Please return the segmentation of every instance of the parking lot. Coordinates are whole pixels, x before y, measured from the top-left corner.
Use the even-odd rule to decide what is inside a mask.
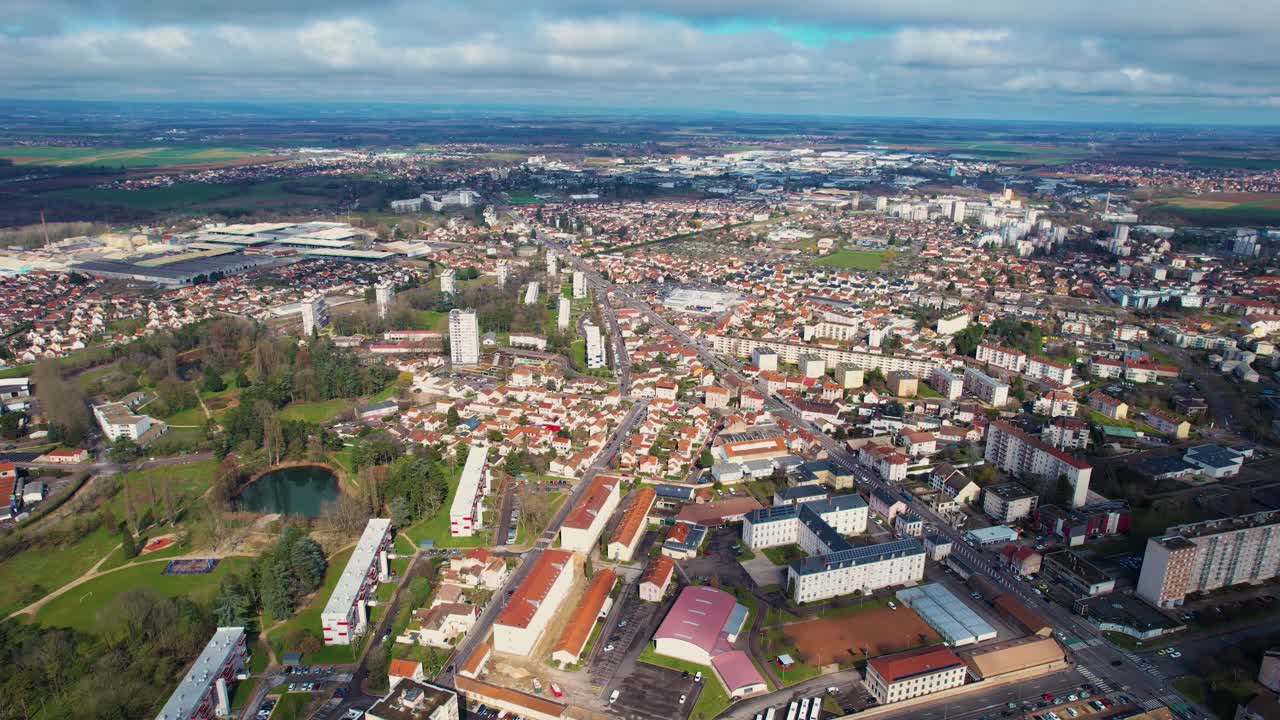
[[[658,604],[639,601],[635,584],[627,584],[618,600],[618,609],[610,614],[598,637],[589,662],[588,674],[592,688],[599,693],[611,683],[627,656],[638,653],[648,638],[656,619]]]
[[[719,528],[711,531],[701,556],[680,562],[680,565],[689,578],[709,578],[715,574],[723,587],[755,587],[752,578],[737,560],[737,554],[732,547],[742,541],[738,533],[734,528]]]
[[[618,689],[620,697],[609,707],[609,716],[632,720],[673,720],[687,717],[696,701],[696,690],[693,678],[683,678],[681,672],[639,662],[630,673],[625,682]],[[679,701],[681,694],[686,695],[686,700],[682,705]]]

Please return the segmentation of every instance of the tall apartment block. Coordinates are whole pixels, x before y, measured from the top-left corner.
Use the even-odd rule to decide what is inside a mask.
[[[1137,589],[1138,596],[1160,607],[1174,607],[1182,605],[1187,595],[1245,583],[1255,584],[1280,575],[1280,510],[1257,513],[1170,527],[1163,536],[1149,538]]]
[[[475,365],[479,363],[480,357],[480,343],[477,314],[474,310],[463,310],[455,309],[450,311],[449,318],[449,329],[451,362],[455,365]]]
[[[303,300],[300,305],[303,329],[303,335],[308,338],[329,324],[329,316],[327,304],[323,295],[315,295]]]

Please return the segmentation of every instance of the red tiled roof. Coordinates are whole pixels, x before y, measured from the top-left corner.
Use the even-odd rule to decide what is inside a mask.
[[[577,599],[578,603],[553,651],[564,651],[574,655],[580,655],[599,614],[617,579],[616,573],[607,568],[596,571],[585,593]]]
[[[616,489],[621,479],[616,476],[603,474],[599,474],[593,480],[591,485],[582,496],[563,522],[562,527],[581,529],[589,528],[612,492]]]
[[[559,549],[546,549],[540,554],[528,576],[523,580],[499,615],[495,622],[507,626],[525,628],[532,619],[540,604],[556,581],[572,561],[573,555],[571,551]]]
[[[412,678],[421,670],[421,663],[415,661],[404,659],[393,659],[388,666],[388,674],[393,677]]]
[[[541,697],[462,676],[457,676],[454,681],[455,687],[464,695],[480,699],[480,701],[491,698],[506,704],[522,707],[534,712],[554,717],[561,717],[566,710],[566,706]]]
[[[611,540],[611,544],[615,542],[630,546],[635,536],[644,526],[647,515],[656,498],[656,491],[651,485],[644,485],[636,492],[618,524]]]
[[[641,578],[641,584],[648,582],[660,587],[664,587],[667,583],[674,569],[675,564],[673,559],[665,555],[659,555],[650,562],[646,568]]]
[[[891,655],[881,656],[870,660],[868,664],[889,684],[911,677],[937,672],[962,665],[960,658],[944,645],[934,645]]]

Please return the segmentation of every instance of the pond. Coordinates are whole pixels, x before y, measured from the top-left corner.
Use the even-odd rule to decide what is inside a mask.
[[[318,518],[324,505],[337,499],[339,494],[336,475],[328,469],[320,466],[294,466],[270,471],[246,486],[236,498],[236,506],[239,510],[266,514],[275,513],[300,515],[310,518]]]

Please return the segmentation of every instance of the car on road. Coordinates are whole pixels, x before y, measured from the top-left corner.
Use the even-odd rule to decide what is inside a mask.
[[[1074,702],[1080,699],[1078,695],[1073,693],[1073,694],[1068,695],[1067,700],[1070,702]]]
[[[697,683],[701,683],[703,679],[703,675],[700,671],[696,673],[694,680]]]
[[[609,704],[612,704],[616,702],[620,695],[620,690],[614,690],[611,694],[608,701]]]
[[[898,606],[892,601],[888,601],[887,606],[888,606],[890,610],[892,610],[896,611],[896,610]]]
[[[686,702],[687,698],[686,694],[681,694],[679,697],[679,703],[682,705]]]
[[[358,720],[364,716],[364,712],[358,709],[353,708],[348,710],[346,714],[343,716],[344,720]]]
[[[615,645],[611,644],[607,644],[603,649],[603,652],[610,652],[615,649]]]

